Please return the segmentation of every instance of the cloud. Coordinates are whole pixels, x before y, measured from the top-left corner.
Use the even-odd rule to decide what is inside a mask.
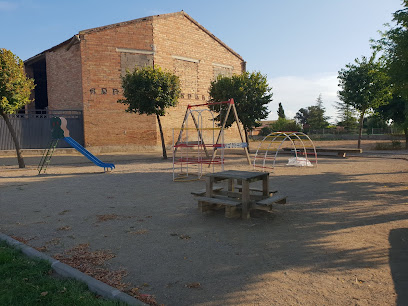
[[[8,1],[0,1],[0,11],[10,11],[16,9],[17,9],[18,5],[17,3],[13,3]]]
[[[277,115],[278,103],[281,102],[285,111],[286,117],[293,118],[298,110],[315,104],[320,93],[322,96],[323,105],[326,110],[326,115],[331,117],[329,121],[334,122],[337,115],[333,103],[338,100],[337,96],[338,86],[337,74],[328,73],[328,74],[313,75],[300,77],[301,76],[286,76],[269,79],[269,83],[272,87],[273,97],[273,101],[269,106],[270,113],[268,118],[271,120],[277,119]]]

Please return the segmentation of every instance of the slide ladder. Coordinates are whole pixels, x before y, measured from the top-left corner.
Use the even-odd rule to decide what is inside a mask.
[[[48,165],[50,162],[55,149],[58,143],[59,139],[52,139],[49,143],[48,148],[44,150],[44,152],[37,169],[41,175],[42,170],[44,174],[45,173]]]

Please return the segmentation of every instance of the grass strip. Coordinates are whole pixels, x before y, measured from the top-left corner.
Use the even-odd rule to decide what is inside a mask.
[[[50,264],[43,260],[37,260],[28,258],[18,250],[10,246],[5,241],[0,241],[0,305],[88,305],[127,305],[118,301],[109,301],[99,297],[94,294],[87,289],[87,285],[76,280],[63,278],[57,275],[52,269]]]

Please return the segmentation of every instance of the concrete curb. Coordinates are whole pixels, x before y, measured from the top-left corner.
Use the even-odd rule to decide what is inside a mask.
[[[116,300],[126,303],[129,305],[147,305],[139,300],[112,287],[83,273],[78,270],[36,250],[0,232],[0,240],[4,241],[11,246],[21,250],[23,254],[31,258],[44,260],[50,263],[53,270],[58,274],[64,277],[76,279],[87,284],[89,290],[107,299]]]

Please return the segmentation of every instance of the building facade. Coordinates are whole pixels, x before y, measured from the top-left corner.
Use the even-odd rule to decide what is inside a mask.
[[[160,135],[155,116],[138,115],[126,113],[124,105],[117,103],[118,99],[122,98],[121,77],[128,70],[147,65],[157,65],[178,75],[181,83],[181,96],[177,107],[169,109],[165,117],[161,118],[167,145],[171,143],[171,129],[180,127],[188,104],[196,104],[208,101],[208,90],[210,83],[218,74],[227,75],[238,74],[245,70],[245,63],[241,56],[227,46],[182,10],[181,12],[153,16],[81,31],[68,40],[25,61],[27,74],[35,79],[37,85],[33,93],[36,102],[27,107],[39,109],[60,110],[79,110],[83,111],[84,129],[84,143],[86,147],[128,147],[138,149],[156,149],[160,147]]]

